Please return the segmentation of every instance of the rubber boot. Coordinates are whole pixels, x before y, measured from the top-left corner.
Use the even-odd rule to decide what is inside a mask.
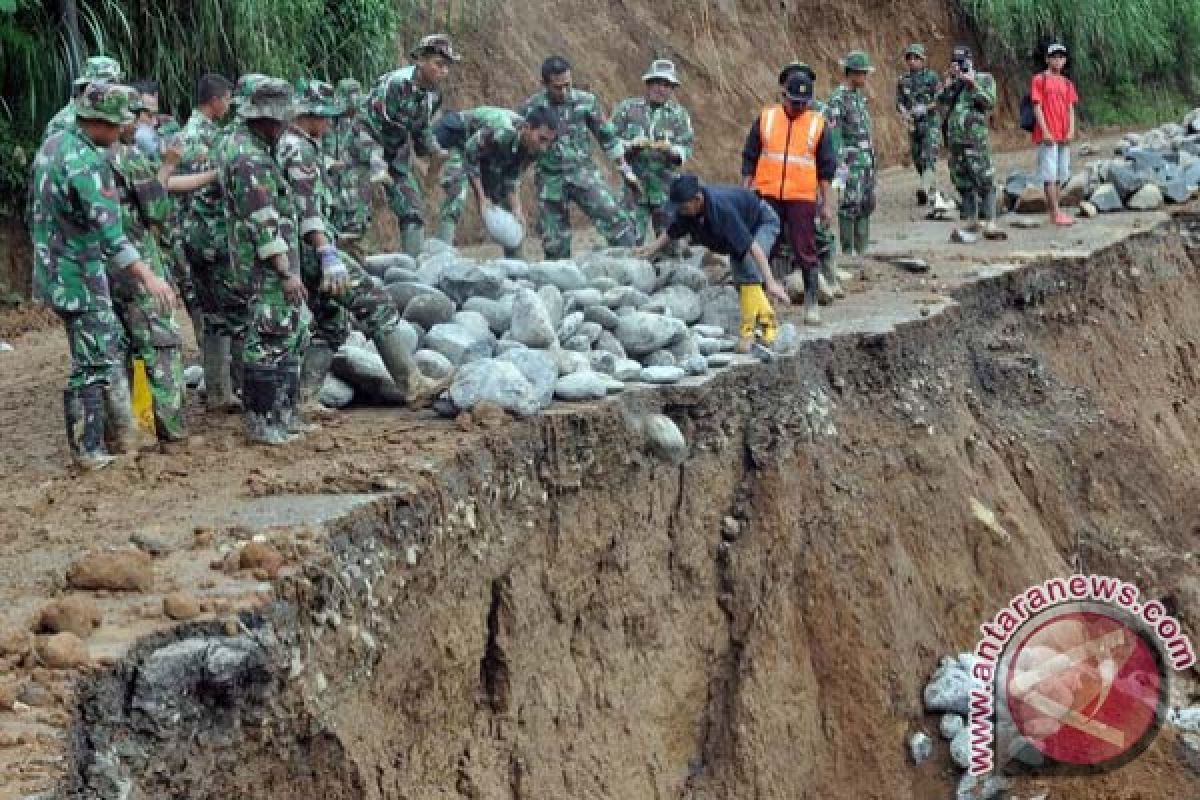
[[[842,254],[851,255],[855,254],[856,241],[855,232],[855,218],[845,214],[838,214],[839,234],[839,242]]]
[[[869,248],[870,230],[870,215],[865,215],[855,218],[854,225],[855,251],[858,256],[864,256],[867,252]]]
[[[205,379],[205,405],[209,411],[228,411],[236,407],[231,375],[231,337],[212,331],[206,331],[203,341],[203,367]]]
[[[274,446],[288,443],[293,439],[281,428],[276,417],[277,407],[280,402],[277,396],[285,393],[282,388],[283,378],[282,371],[273,366],[246,364],[243,369],[243,416],[247,437],[254,443]]]
[[[421,253],[424,241],[424,228],[422,224],[418,223],[408,223],[402,226],[402,248],[405,253],[414,258],[418,258]]]
[[[804,324],[811,326],[817,326],[821,324],[817,287],[817,280],[815,278],[806,284]]]
[[[320,425],[307,422],[302,416],[298,406],[301,382],[301,360],[294,358],[288,358],[283,361],[280,368],[282,372],[281,392],[277,402],[277,418],[280,424],[289,434],[306,434],[320,429]]]
[[[144,443],[148,444],[148,435],[139,429],[133,414],[131,391],[128,375],[123,367],[117,367],[112,372],[108,385],[102,388],[104,411],[104,437],[111,453],[122,454],[134,452]]]
[[[928,202],[932,202],[933,198],[935,198],[937,193],[936,184],[936,167],[931,167],[922,174],[921,178],[922,188],[925,193]]]
[[[405,345],[402,335],[398,328],[374,336],[373,341],[379,354],[402,397],[406,407],[413,409],[420,409],[428,406],[452,383],[453,373],[440,380],[434,380],[422,374]]]
[[[335,410],[322,405],[319,398],[322,387],[331,367],[334,356],[332,348],[325,341],[313,341],[306,350],[300,368],[298,407],[301,413],[308,416],[331,416],[336,414]]]
[[[64,419],[69,447],[76,467],[88,471],[97,470],[110,465],[115,459],[104,447],[104,411],[103,388],[99,385],[90,385],[79,389],[64,391]]]
[[[820,276],[828,288],[828,290],[834,299],[840,299],[845,297],[845,291],[840,279],[834,258],[831,253],[830,255],[820,260],[819,268]],[[820,291],[820,283],[818,288]]]
[[[916,190],[916,201],[918,206],[925,206],[929,203],[930,195],[928,188],[927,176],[928,171],[918,171],[918,187]]]

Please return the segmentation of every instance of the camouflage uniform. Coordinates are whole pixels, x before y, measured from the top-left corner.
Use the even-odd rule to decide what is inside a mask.
[[[72,82],[75,91],[80,91],[93,81],[103,81],[119,85],[122,79],[122,69],[116,60],[103,56],[87,58],[83,73]],[[75,104],[73,100],[57,112],[50,120],[43,134],[43,142],[54,134],[72,127],[75,121]]]
[[[340,246],[361,262],[365,256],[361,243],[369,230],[371,219],[371,178],[376,171],[382,172],[383,160],[382,149],[372,136],[360,113],[342,115],[322,142],[322,147],[329,162],[329,175],[335,197],[330,222],[338,234]],[[361,88],[356,81],[342,80],[337,85],[338,100],[348,109],[358,109],[362,103]]]
[[[442,105],[442,96],[437,90],[421,88],[415,77],[415,64],[384,75],[372,89],[366,102],[366,122],[376,141],[381,145],[391,183],[387,185],[388,203],[402,228],[418,231],[423,225],[424,204],[421,187],[413,170],[412,155],[426,157],[438,150],[432,131],[432,119]]]
[[[172,313],[164,311],[140,283],[116,270],[109,276],[115,309],[128,338],[130,356],[143,359],[152,396],[157,435],[161,440],[177,441],[187,437],[183,410],[184,386],[181,334]],[[161,246],[158,238],[171,216],[172,203],[157,175],[158,165],[133,145],[117,144],[109,152],[109,162],[113,169],[123,229],[136,244],[147,266],[161,279],[170,280],[167,259],[170,253]]]
[[[524,117],[535,107],[548,107],[559,120],[558,134],[554,144],[536,161],[536,183],[539,205],[539,226],[546,259],[567,259],[571,252],[570,202],[575,202],[595,224],[598,230],[610,246],[631,246],[637,241],[634,221],[617,203],[609,187],[591,157],[591,136],[595,137],[610,159],[618,161],[624,157],[624,147],[594,94],[572,88],[566,102],[561,104],[552,103],[545,89],[527,99],[518,111]]]
[[[521,116],[506,108],[484,106],[458,112],[465,123],[463,146],[449,148],[450,155],[442,168],[439,183],[445,195],[439,212],[439,238],[453,245],[456,228],[468,202],[469,178],[473,175],[479,178],[489,199],[510,211],[510,196],[518,184],[521,172],[533,162],[520,151],[519,129],[523,122]]]
[[[922,176],[936,171],[941,135],[941,123],[937,107],[937,100],[941,79],[937,72],[925,66],[917,71],[908,71],[898,80],[896,107],[903,116],[910,118],[909,129],[910,153],[916,171]]]
[[[625,189],[625,206],[635,210],[635,221],[639,241],[644,243],[655,238],[657,232],[664,231],[669,223],[666,207],[670,183],[679,167],[690,158],[694,144],[694,135],[689,112],[675,100],[653,107],[645,97],[632,97],[620,102],[614,110],[612,123],[626,150],[629,162],[641,185],[641,195],[636,198],[628,185]],[[642,146],[642,140],[657,143],[658,147]]]
[[[989,73],[976,73],[973,89],[960,79],[943,89],[938,98],[945,115],[951,179],[961,196],[961,209],[964,218],[973,221],[981,218],[988,221],[994,219],[996,198],[995,173],[991,152],[988,117],[996,103],[997,93],[995,80]]]
[[[829,100],[827,116],[839,155],[840,168],[839,172],[844,181],[838,212],[842,252],[865,254],[869,236],[869,218],[876,206],[876,160],[873,142],[872,125],[865,94],[842,85],[835,89]]]
[[[58,314],[66,330],[72,365],[64,396],[64,415],[68,438],[75,461],[85,468],[103,467],[113,460],[104,447],[106,417],[119,416],[125,425],[133,421],[121,362],[124,340],[121,324],[114,313],[107,272],[125,270],[141,260],[141,255],[123,229],[113,176],[104,152],[74,123],[44,141],[33,163],[30,204],[31,236],[34,248],[33,294]],[[79,114],[116,124],[132,121],[127,94],[118,87],[99,82],[91,84],[76,101]]]

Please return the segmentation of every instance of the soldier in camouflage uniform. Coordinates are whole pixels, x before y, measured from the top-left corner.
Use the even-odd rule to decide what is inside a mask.
[[[865,255],[869,242],[870,218],[876,206],[876,158],[871,120],[864,91],[868,75],[874,71],[868,55],[861,51],[852,51],[841,62],[846,79],[832,94],[829,101],[828,118],[833,132],[835,147],[839,153],[840,202],[838,215],[841,250],[846,254]]]
[[[122,68],[116,60],[105,56],[95,56],[86,60],[83,73],[73,81],[73,96],[78,98],[92,81],[103,81],[113,84],[119,84],[123,79]],[[75,105],[73,101],[68,103],[53,116],[47,125],[43,135],[43,141],[52,135],[68,128],[75,122]]]
[[[444,198],[439,217],[439,238],[453,245],[457,225],[466,207],[469,188],[473,189],[482,214],[493,203],[513,213],[523,229],[528,225],[520,203],[519,186],[522,175],[552,144],[556,136],[557,118],[546,108],[533,109],[527,118],[507,109],[495,107],[478,108],[445,114],[437,123],[436,132],[439,142],[450,154],[442,171],[441,182]],[[520,246],[504,249],[505,257],[516,259],[520,254]]]
[[[959,193],[962,218],[970,223],[971,231],[982,231],[986,238],[1006,238],[995,224],[996,202],[995,173],[990,146],[989,115],[995,106],[997,95],[995,80],[989,73],[974,71],[969,48],[955,47],[946,85],[937,98],[945,119],[951,179]]]
[[[544,89],[526,100],[518,111],[525,117],[535,108],[549,108],[559,120],[557,141],[538,159],[535,173],[539,204],[539,225],[545,257],[552,260],[569,258],[571,251],[570,203],[574,202],[590,217],[609,246],[633,246],[637,236],[634,221],[617,203],[609,187],[591,158],[591,137],[595,137],[609,158],[617,164],[624,180],[636,192],[641,192],[638,179],[625,159],[623,144],[594,94],[572,88],[570,63],[560,57],[550,57],[544,62],[541,71]]]
[[[292,90],[285,81],[259,76],[240,81],[239,88],[247,93],[237,104],[238,120],[219,141],[213,157],[224,192],[229,236],[229,249],[237,274],[250,276],[250,312],[242,352],[242,401],[247,433],[251,441],[271,445],[284,444],[293,438],[288,428],[299,390],[297,368],[310,338],[311,314],[307,305],[307,292],[301,279],[298,206],[284,171],[272,154],[292,115]]]
[[[822,304],[829,304],[834,298],[843,298],[845,294],[836,265],[837,247],[837,238],[831,226],[827,224],[822,214],[818,213],[815,225],[816,242],[819,261],[818,286],[818,296]],[[804,296],[803,273],[795,269],[787,237],[780,236],[775,249],[777,256],[772,262],[777,274],[784,276],[789,295],[798,300]],[[797,72],[806,74],[815,85],[817,75],[814,68],[801,60],[787,65],[779,72],[778,81],[780,89],[784,88],[790,75]],[[828,117],[829,113],[827,105],[814,97],[808,107]]]
[[[434,34],[423,38],[410,54],[416,63],[384,75],[371,90],[366,104],[366,122],[377,142],[382,146],[390,180],[386,184],[389,204],[400,225],[404,251],[415,258],[420,253],[424,236],[424,204],[421,187],[413,170],[412,155],[423,157],[440,154],[432,132],[432,120],[443,102],[438,87],[448,74],[451,64],[460,60],[453,48],[450,38],[443,34]]]
[[[679,168],[690,158],[694,144],[694,134],[689,112],[672,97],[679,84],[674,63],[668,60],[655,60],[643,78],[646,89],[645,96],[626,98],[614,108],[612,123],[623,143],[628,158],[641,187],[641,193],[637,197],[627,186],[625,197],[626,206],[634,210],[639,245],[654,239],[665,230],[670,221],[666,208],[670,184]]]
[[[336,202],[333,188],[328,179],[319,142],[342,110],[330,84],[314,80],[301,80],[297,86],[296,120],[278,142],[277,158],[286,175],[297,204],[301,247],[301,270],[314,318],[313,339],[301,365],[296,364],[303,408],[315,412],[318,408],[318,395],[335,353],[348,336],[352,319],[370,338],[408,406],[421,407],[432,401],[448,384],[427,379],[417,368],[399,330],[400,314],[389,294],[378,286],[358,263],[338,252],[335,243],[339,237],[330,224]],[[294,415],[288,420],[293,433],[304,429],[304,423]]]
[[[173,288],[153,272],[123,230],[113,176],[103,150],[117,141],[121,126],[134,119],[128,107],[129,95],[125,88],[104,82],[92,82],[75,100],[74,120],[43,143],[33,165],[30,206],[31,236],[34,246],[34,294],[56,312],[65,325],[73,366],[64,395],[64,421],[73,458],[82,469],[98,469],[113,461],[104,443],[106,422],[117,444],[128,444],[136,436],[128,384],[120,365],[123,340],[121,324],[114,313],[108,278],[110,269],[141,285],[164,312],[177,302]]]
[[[143,286],[122,271],[109,267],[109,281],[115,311],[124,328],[130,358],[139,358],[144,362],[151,393],[156,433],[160,443],[182,442],[187,436],[183,405],[185,384],[183,378],[182,337],[172,311],[161,307]],[[108,154],[120,206],[122,227],[154,274],[164,281],[171,279],[168,265],[171,254],[161,239],[174,209],[165,185],[183,153],[180,146],[165,149],[160,162],[135,146],[135,122],[122,127],[121,141],[111,147]],[[129,89],[131,109],[141,103],[141,94]]]
[[[896,107],[908,126],[911,158],[921,181],[917,193],[917,203],[923,206],[929,202],[936,190],[936,171],[941,134],[941,122],[937,106],[937,96],[942,87],[940,76],[926,65],[924,45],[914,43],[907,48],[904,55],[908,71],[898,80]]]
[[[387,175],[382,149],[372,136],[360,112],[363,101],[362,87],[355,79],[342,79],[336,86],[335,92],[338,101],[344,109],[328,135],[322,138],[322,146],[329,163],[329,177],[336,197],[330,222],[338,234],[338,246],[361,265],[366,256],[363,241],[367,234],[371,223],[372,183],[382,180]]]

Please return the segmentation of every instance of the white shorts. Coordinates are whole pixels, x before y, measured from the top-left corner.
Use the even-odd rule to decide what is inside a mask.
[[[1070,148],[1068,144],[1048,143],[1044,142],[1038,145],[1038,159],[1039,177],[1043,183],[1055,183],[1061,185],[1067,183],[1070,178]]]

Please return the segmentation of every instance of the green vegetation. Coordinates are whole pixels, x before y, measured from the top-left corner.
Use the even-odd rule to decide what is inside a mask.
[[[31,160],[47,120],[69,100],[71,81],[88,55],[107,54],[120,61],[130,79],[153,78],[162,84],[164,108],[175,112],[182,123],[189,108],[196,78],[212,70],[233,78],[245,70],[293,78],[306,74],[327,79],[354,77],[367,84],[402,60],[409,44],[429,28],[456,33],[481,27],[492,0],[107,0],[0,0],[0,215],[13,213],[21,204],[29,166],[20,157]]]
[[[1064,42],[1072,53],[1070,71],[1080,90],[1085,118],[1096,124],[1154,124],[1179,115],[1187,96],[1194,96],[1200,88],[1200,7],[1199,0],[960,0],[961,6],[994,66],[998,63],[1028,74],[1042,68],[1044,45],[1056,40]]]

